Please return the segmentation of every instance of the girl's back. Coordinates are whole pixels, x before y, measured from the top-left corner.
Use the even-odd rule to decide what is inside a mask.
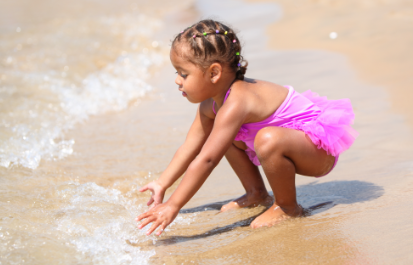
[[[248,114],[243,122],[244,123],[252,123],[261,121],[267,118],[276,111],[288,95],[288,88],[280,85],[269,82],[253,79],[245,78],[243,82],[239,81],[234,82],[229,89],[230,90],[228,98],[226,101],[228,105],[232,102],[243,105]],[[211,109],[215,108],[217,112],[223,105],[219,106],[215,103],[214,107],[211,106]],[[213,101],[209,104],[214,104]]]

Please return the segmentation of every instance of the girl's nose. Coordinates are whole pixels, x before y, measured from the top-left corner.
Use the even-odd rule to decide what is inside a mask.
[[[180,86],[182,86],[182,81],[179,75],[177,75],[175,81],[176,84]]]

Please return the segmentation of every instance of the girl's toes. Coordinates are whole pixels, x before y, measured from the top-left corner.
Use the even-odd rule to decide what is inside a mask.
[[[256,228],[255,221],[255,219],[250,225],[251,228],[254,229]]]
[[[233,201],[229,203],[222,206],[220,211],[223,212],[234,209],[238,209],[241,208],[238,204],[238,203]]]
[[[259,228],[263,226],[260,222],[255,219],[250,225],[251,228],[254,229]]]

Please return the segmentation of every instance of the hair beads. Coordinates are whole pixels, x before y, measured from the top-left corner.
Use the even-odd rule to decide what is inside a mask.
[[[219,22],[212,20],[202,20],[189,27],[175,37],[172,43],[172,49],[182,49],[182,46],[186,46],[183,55],[185,59],[203,69],[205,69],[215,62],[219,63],[228,68],[235,73],[235,78],[238,79],[243,80],[248,64],[243,58],[241,54],[242,48],[234,31],[227,26]]]
[[[202,32],[203,37],[204,36],[206,36],[210,33],[206,32]],[[217,34],[220,34],[220,31],[219,30],[215,30],[216,35]],[[195,33],[192,37],[194,38],[198,37]],[[238,41],[235,39],[233,39],[232,42],[235,43]],[[226,31],[225,30],[224,35],[227,35],[228,33],[228,31]],[[184,33],[185,30],[184,30],[180,32],[182,33],[180,34]],[[192,27],[188,27],[187,29],[191,28]],[[240,53],[236,54],[239,55],[239,54]]]

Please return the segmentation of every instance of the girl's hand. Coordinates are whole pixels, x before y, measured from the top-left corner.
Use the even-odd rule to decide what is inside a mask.
[[[179,208],[172,206],[166,202],[166,203],[155,206],[148,211],[140,215],[136,218],[136,222],[137,221],[145,220],[137,228],[141,229],[147,225],[152,222],[152,226],[150,228],[145,234],[150,235],[159,226],[160,228],[155,235],[159,236],[168,225],[175,219],[179,212]]]
[[[138,191],[143,192],[150,190],[151,192],[151,197],[147,203],[147,206],[150,206],[153,202],[153,204],[150,208],[150,209],[162,203],[163,201],[164,196],[165,192],[165,188],[162,187],[157,181],[153,181],[143,187]]]

